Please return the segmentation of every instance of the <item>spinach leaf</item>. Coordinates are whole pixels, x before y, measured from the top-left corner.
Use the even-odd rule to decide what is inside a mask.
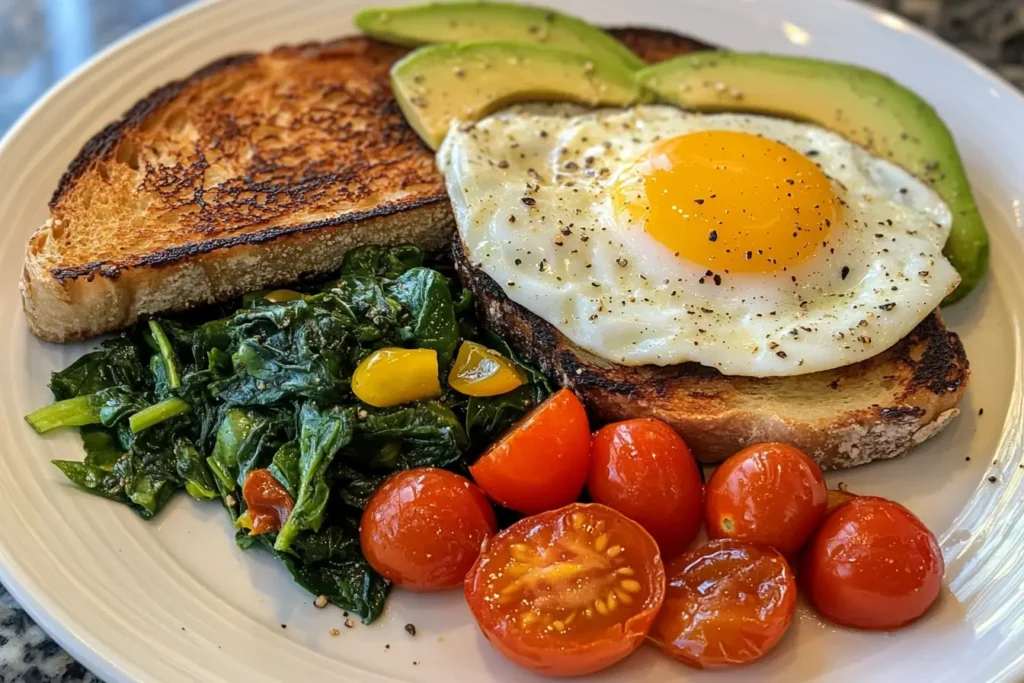
[[[388,292],[411,312],[411,334],[416,347],[437,350],[439,365],[443,371],[449,366],[459,341],[459,328],[449,286],[445,277],[436,271],[425,268],[415,268],[404,273],[391,283]]]
[[[388,248],[384,248],[372,246],[364,246],[351,249],[346,253],[341,270],[342,275],[363,275],[378,278],[394,279],[410,269],[423,265],[423,256],[422,251],[415,247],[406,245]]]
[[[189,495],[199,500],[210,500],[219,496],[211,473],[201,456],[191,443],[184,439],[176,439],[173,447],[176,471]]]
[[[59,468],[69,480],[82,489],[89,492],[121,503],[130,504],[131,502],[125,493],[122,480],[119,475],[97,466],[81,462],[54,460],[53,464]]]
[[[365,410],[356,423],[357,443],[345,461],[350,464],[359,460],[365,467],[395,471],[425,466],[445,467],[459,460],[468,445],[468,439],[461,422],[451,409],[439,402],[428,402],[390,409]]]
[[[124,451],[119,444],[116,432],[98,425],[90,425],[81,427],[80,434],[86,454],[85,463],[102,469],[109,472],[118,459],[123,455]]]
[[[330,490],[325,474],[333,459],[340,449],[349,444],[352,438],[352,409],[341,409],[337,407],[321,410],[308,402],[301,407],[298,417],[299,426],[299,487],[293,510],[278,534],[274,547],[279,553],[288,550],[300,531],[310,529],[317,531],[321,527]]]
[[[306,533],[299,536],[293,544],[294,554],[278,554],[299,585],[315,595],[324,595],[331,603],[360,615],[364,623],[369,623],[382,612],[390,584],[370,568],[363,555],[359,544],[357,527],[353,522],[340,526],[330,526],[315,534]]]
[[[82,356],[66,369],[52,374],[50,387],[57,401],[96,393],[104,389],[119,386],[132,390],[142,390],[148,387],[148,376],[139,347],[126,337],[105,341],[102,349]]]
[[[273,457],[270,467],[271,474],[284,486],[294,501],[298,493],[301,476],[300,459],[300,451],[298,443],[293,440],[280,447]]]

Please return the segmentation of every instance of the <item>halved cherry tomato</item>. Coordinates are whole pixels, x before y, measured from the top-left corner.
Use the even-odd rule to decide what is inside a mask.
[[[551,396],[516,425],[470,468],[474,480],[493,500],[506,507],[524,514],[533,514],[567,505],[578,498],[586,481],[590,459],[591,436],[585,409],[576,396],[569,389],[562,389]]]
[[[818,465],[801,451],[792,446],[778,443],[766,443],[751,446],[736,453],[719,466],[708,483],[706,491],[706,519],[709,538],[731,538],[769,545],[787,554],[798,552],[826,515],[827,497],[825,480]]]
[[[667,566],[668,584],[664,605],[650,636],[668,655],[694,668],[713,669],[745,664],[759,659],[776,645],[789,627],[796,608],[797,588],[792,571],[784,557],[775,549],[729,539],[719,539],[684,554]]]
[[[449,373],[448,380],[452,389],[466,395],[480,397],[496,396],[509,392],[526,383],[527,379],[522,370],[514,363],[497,352],[473,341],[464,341],[460,347],[456,358]]]
[[[842,488],[839,489],[831,489],[827,490],[827,513],[831,513],[844,504],[858,497]]]
[[[840,625],[869,630],[892,630],[913,622],[927,611],[939,594],[945,565],[936,538],[918,518],[898,503],[875,497],[860,496],[844,504],[828,517],[808,546],[801,577],[806,583],[808,597],[822,615]]]
[[[483,542],[497,531],[494,509],[481,490],[464,477],[437,468],[418,468],[395,474],[382,484],[367,503],[361,519],[360,538],[362,550],[368,562],[377,572],[397,585],[416,591],[438,590],[459,586],[479,554]]]
[[[493,538],[466,578],[465,593],[472,612],[485,636],[499,651],[522,666],[547,675],[584,675],[608,667],[630,654],[643,643],[662,601],[665,587],[664,569],[656,542],[639,525],[610,508],[595,504],[576,504],[523,519]]]
[[[248,473],[245,480],[242,493],[248,509],[248,520],[250,527],[250,535],[254,536],[279,530],[292,512],[294,503],[288,492],[271,473],[269,469],[255,469]]]
[[[658,542],[664,558],[672,558],[687,548],[699,532],[704,512],[703,485],[698,467],[683,439],[667,424],[656,419],[642,418],[611,424],[597,431],[593,438],[591,462],[587,488],[593,501],[616,509],[643,526]]]

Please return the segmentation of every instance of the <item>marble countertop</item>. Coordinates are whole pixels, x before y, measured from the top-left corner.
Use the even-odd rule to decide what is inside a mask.
[[[45,90],[102,47],[135,28],[185,4],[190,0],[0,0],[0,136]],[[994,69],[1016,85],[1024,89],[1024,0],[869,0],[874,4],[901,14],[926,27]],[[99,680],[69,656],[40,630],[0,585],[0,683],[95,683]]]

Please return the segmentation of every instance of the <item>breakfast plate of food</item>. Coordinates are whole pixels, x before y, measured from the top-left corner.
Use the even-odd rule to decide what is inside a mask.
[[[679,1],[407,4],[350,0],[220,0],[183,10],[110,48],[46,95],[0,143],[4,351],[0,464],[0,579],[48,632],[101,678],[112,681],[531,681],[543,676],[585,676],[589,680],[1019,680],[1024,673],[1024,569],[1017,550],[1024,534],[1022,188],[1024,98],[985,69],[891,15],[844,2]]]

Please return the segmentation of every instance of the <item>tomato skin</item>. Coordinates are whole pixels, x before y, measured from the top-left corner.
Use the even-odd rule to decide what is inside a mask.
[[[464,589],[467,602],[483,634],[494,647],[515,663],[547,676],[573,676],[589,674],[607,668],[634,652],[643,642],[664,599],[665,573],[656,542],[642,527],[616,511],[600,504],[574,504],[518,521],[492,539],[467,576]],[[570,577],[549,583],[531,580],[553,566],[584,566],[583,578]],[[597,610],[592,598],[613,592],[626,596],[614,606],[609,599]],[[514,573],[516,554],[533,564],[538,573]],[[534,592],[509,592],[508,585],[521,575]],[[536,623],[527,624],[522,615],[537,610]],[[553,628],[545,626],[545,619],[565,619],[552,622]],[[611,562],[599,562],[615,553]]]
[[[807,595],[814,606],[825,617],[839,625],[868,630],[893,630],[913,622],[927,612],[938,596],[944,571],[944,561],[936,538],[918,518],[898,503],[875,497],[859,496],[847,502],[828,517],[808,546],[802,572]]]
[[[856,498],[856,494],[851,493],[843,489],[829,489],[827,492],[827,513],[830,514],[838,508],[848,502]]]
[[[564,506],[575,501],[581,494],[589,469],[591,436],[585,409],[573,392],[563,388],[538,406],[486,452],[470,469],[475,482],[495,501],[503,506],[524,514],[530,515]]]
[[[797,552],[817,528],[826,514],[827,504],[827,489],[821,470],[806,454],[792,446],[778,443],[755,444],[740,451],[722,463],[709,480],[706,490],[706,519],[709,538],[732,538],[771,546],[788,555]]]
[[[384,482],[372,496],[364,509],[360,526],[360,543],[367,561],[380,574],[397,585],[416,591],[430,591],[457,587],[462,583],[468,570],[479,554],[481,545],[498,530],[493,508],[481,490],[464,477],[438,468],[418,468],[395,474]]]
[[[665,559],[675,557],[689,546],[697,535],[703,522],[704,494],[699,468],[682,438],[665,422],[649,418],[640,418],[607,425],[596,432],[593,438],[591,462],[587,488],[593,501],[616,509],[643,526],[657,541]]]
[[[775,549],[730,539],[718,539],[685,553],[667,566],[668,585],[664,604],[650,636],[666,654],[691,667],[701,669],[716,669],[746,664],[761,658],[779,642],[790,625],[796,608],[797,588],[793,573],[785,558]]]
[[[251,524],[250,536],[279,531],[291,513],[294,503],[288,491],[277,480],[268,469],[254,469],[247,474],[243,488],[243,498],[246,503]]]

